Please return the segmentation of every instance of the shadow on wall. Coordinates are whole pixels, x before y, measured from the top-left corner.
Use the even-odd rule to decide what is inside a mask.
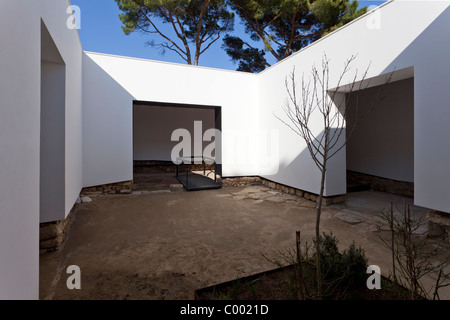
[[[398,156],[398,150],[390,148],[393,141],[386,142],[389,137],[381,139],[380,134],[367,133],[366,139],[357,136],[360,129],[367,129],[368,122],[375,112],[380,116],[379,128],[386,136],[384,118],[389,115],[385,113],[379,115],[380,109],[387,99],[393,107],[405,93],[400,90],[399,84],[405,83],[400,81],[390,84],[386,84],[388,73],[384,73],[365,80],[361,88],[357,87],[352,93],[339,93],[335,103],[340,111],[342,116],[347,117],[351,128],[358,122],[352,137],[349,142],[349,147],[354,153],[363,147],[372,151],[374,145],[370,145],[375,141],[383,146],[378,150],[384,152],[377,158],[373,157],[368,160],[374,161],[381,171],[385,171],[393,166],[392,161],[396,165],[401,167],[405,165],[404,160]],[[272,175],[265,175],[266,178],[274,181],[317,194],[320,189],[321,172],[312,159],[310,152],[300,136],[297,136],[298,145],[303,148],[292,161],[281,161],[278,174]],[[346,194],[347,150],[346,145],[340,151],[327,161],[327,167],[325,189],[325,197]],[[411,138],[410,144],[405,152],[408,160],[413,159],[413,143]],[[335,148],[341,147],[345,142],[346,134],[345,128]],[[396,141],[403,139],[398,130],[398,126],[394,123],[391,130],[392,134],[399,135]],[[352,148],[352,141],[356,137],[360,142],[359,146]],[[403,76],[408,69],[398,71],[397,77]],[[320,141],[324,134],[323,130],[315,139]],[[340,129],[336,128],[329,134],[332,136]],[[407,136],[412,138],[412,128]],[[400,113],[399,119],[405,120]],[[398,96],[391,96],[395,91]],[[377,175],[377,172],[366,172]],[[413,165],[409,165],[409,169],[412,169]],[[368,163],[367,158],[362,160]],[[295,149],[295,144],[290,147]],[[386,112],[392,112],[389,108]],[[292,125],[288,120],[287,124]],[[353,118],[358,117],[358,121]],[[412,120],[408,124],[412,125]],[[334,93],[333,89],[329,92]],[[351,170],[355,169],[350,166]],[[357,157],[361,157],[360,153]]]
[[[347,169],[353,171],[394,180],[412,182],[414,181],[414,91],[414,78],[408,78],[383,85],[362,90],[358,96],[351,94],[349,101],[350,110],[346,122],[351,129],[356,123],[354,110],[351,106],[358,103],[360,107],[360,113],[368,115],[355,129],[347,144]],[[371,102],[379,95],[381,100],[370,110]]]
[[[430,48],[450,48],[448,33],[447,31],[450,27],[450,6],[440,14],[422,33],[389,64],[384,70],[383,73],[388,73],[396,69],[424,64],[428,66],[438,65],[439,67],[443,66],[439,62],[448,62],[448,52],[444,50],[430,50]],[[449,64],[444,68],[439,68],[444,74],[448,74],[448,70]],[[427,60],[423,58],[427,56]],[[424,62],[419,64],[418,62]]]
[[[298,143],[291,148],[303,148],[292,161],[284,161],[280,159],[278,172],[274,175],[262,175],[264,178],[315,194],[319,194],[321,181],[321,172],[314,162],[309,150],[300,136],[297,136]],[[345,147],[327,161],[327,167],[324,196],[333,196],[346,194],[346,166]],[[316,138],[319,140],[324,136],[324,130]],[[341,140],[345,136],[345,132],[343,132]],[[332,134],[338,129],[335,129],[330,133]],[[280,141],[283,139],[280,136]]]
[[[447,107],[450,100],[450,66],[448,57],[450,53],[450,43],[448,33],[450,26],[450,7],[442,12],[384,71],[388,71],[399,66],[414,66],[414,164],[415,204],[443,211],[450,212],[450,199],[448,195],[450,176],[450,167],[447,162],[450,155],[450,147],[448,137],[448,119],[450,119],[450,108]]]
[[[40,190],[39,194],[40,198],[40,222],[47,222],[65,219],[65,193],[66,183],[65,179],[66,167],[65,151],[66,147],[65,141],[66,125],[65,121],[66,115],[66,66],[64,61],[47,28],[41,19],[41,81],[40,86],[41,90],[40,113]]]
[[[280,161],[278,173],[274,175],[264,175],[265,178],[303,190],[317,194],[320,192],[321,172],[312,159],[310,151],[301,137],[297,135],[296,143],[290,147],[295,149],[297,144],[302,149],[292,161]],[[346,128],[331,128],[330,137],[334,137],[330,143],[335,145],[333,149],[328,151],[329,156],[341,148],[343,148],[327,160],[326,176],[324,196],[333,196],[347,194],[346,181],[347,161],[345,141],[346,137]],[[390,97],[390,92],[386,92],[385,85],[380,85],[367,89],[355,90],[352,94],[358,96],[369,90],[369,98],[356,104],[347,99],[348,93],[341,95],[341,102],[336,101],[336,105],[341,106],[344,104],[348,104],[345,108],[337,107],[340,111],[340,117],[356,116],[356,109],[365,111],[358,116],[358,124],[355,129],[362,127],[367,120],[366,115],[369,116],[375,111],[367,108],[367,104],[375,109],[380,107],[382,101],[376,102],[372,106],[372,100],[377,100],[380,93],[384,98]],[[324,130],[315,137],[315,141],[321,141],[324,135]],[[344,115],[341,111],[347,110]],[[316,157],[322,162],[319,155]],[[387,165],[384,161],[381,166]],[[291,121],[286,123],[292,125]],[[335,138],[340,140],[336,142]]]
[[[133,103],[134,97],[106,72],[90,57],[84,52],[83,57],[83,173],[83,186],[87,187],[131,180],[133,179],[133,138],[132,125]]]

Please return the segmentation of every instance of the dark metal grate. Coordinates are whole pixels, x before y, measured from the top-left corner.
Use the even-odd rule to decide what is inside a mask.
[[[189,191],[196,191],[214,189],[219,189],[222,187],[221,184],[205,176],[198,174],[193,173],[189,173],[186,175],[179,175],[177,178],[184,187]]]
[[[176,166],[176,176],[178,180],[188,191],[194,191],[214,189],[219,189],[222,187],[221,183],[217,182],[217,165],[214,159],[201,156],[192,156],[190,157],[180,157],[176,160],[189,160],[200,159],[203,166],[203,175],[198,174],[191,172],[186,168],[190,165],[188,163],[187,165],[182,162]],[[214,180],[210,178],[206,175],[206,161],[214,163],[214,170],[210,172],[214,174]],[[185,170],[185,174],[180,174],[179,166],[183,166]]]

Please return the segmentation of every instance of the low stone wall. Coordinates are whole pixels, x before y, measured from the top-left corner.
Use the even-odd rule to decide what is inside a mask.
[[[128,194],[132,193],[133,181],[123,181],[125,182],[121,182],[96,186],[91,187],[83,188],[80,194],[82,196],[95,196],[105,194]]]
[[[299,189],[291,187],[271,181],[266,179],[262,179],[262,183],[263,185],[280,191],[289,194],[298,196],[318,203],[319,195],[312,193]],[[345,195],[339,195],[337,196],[327,197],[323,197],[322,205],[326,206],[334,204],[340,204],[345,202]]]
[[[271,181],[267,179],[259,177],[233,177],[229,178],[222,178],[222,186],[225,187],[242,187],[242,186],[259,184],[282,192],[288,194],[294,195],[305,198],[305,199],[317,202],[319,197],[318,195],[295,188],[291,187]],[[322,204],[326,206],[334,204],[340,204],[345,202],[345,195],[340,195],[338,196],[328,197],[324,197]]]
[[[262,180],[260,177],[232,177],[228,178],[218,179],[218,181],[222,183],[222,187],[239,187],[249,185],[261,184]]]
[[[383,192],[395,194],[412,198],[414,197],[414,183],[400,181],[384,178],[379,177],[357,172],[351,171],[347,171],[347,181],[349,185],[353,183],[367,185],[373,190]]]
[[[56,251],[60,247],[64,240],[66,232],[71,221],[76,212],[79,208],[79,204],[76,203],[69,214],[64,220],[52,222],[44,223],[40,223],[40,254],[44,254],[48,252]]]

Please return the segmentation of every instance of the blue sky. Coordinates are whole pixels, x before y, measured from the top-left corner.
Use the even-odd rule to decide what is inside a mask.
[[[81,27],[79,33],[82,45],[84,50],[103,53],[171,62],[180,63],[186,63],[175,53],[168,51],[162,56],[159,50],[146,45],[146,42],[150,40],[149,36],[137,32],[126,36],[121,29],[121,22],[118,16],[121,12],[114,0],[71,0],[72,5],[80,7]],[[221,47],[223,42],[218,39],[200,58],[199,65],[209,67],[234,70],[238,67],[229,58]],[[244,37],[244,27],[236,16],[234,34]],[[387,1],[365,1],[359,0],[360,5],[364,6],[379,5]],[[268,59],[271,64],[276,61]],[[269,54],[265,56],[269,58]]]

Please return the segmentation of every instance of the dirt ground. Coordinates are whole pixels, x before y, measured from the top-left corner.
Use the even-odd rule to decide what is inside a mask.
[[[313,238],[315,222],[315,203],[260,186],[245,187],[195,192],[173,192],[165,191],[139,192],[129,195],[110,195],[93,198],[93,202],[80,204],[77,213],[72,217],[66,239],[59,251],[40,255],[40,299],[108,299],[157,299],[181,300],[194,298],[194,290],[275,268],[263,255],[274,257],[295,246],[295,231],[300,230],[304,241],[309,241]],[[349,195],[345,205],[326,206],[322,216],[322,231],[332,231],[342,246],[347,247],[353,240],[365,250],[370,263],[380,266],[383,274],[389,272],[389,252],[379,244],[378,236],[387,232],[375,213],[387,208],[390,200],[400,203],[402,198],[370,191]],[[66,271],[69,265],[78,265],[81,271],[81,290],[69,290],[65,284],[69,275]],[[450,300],[450,288],[440,296]],[[416,208],[412,211],[422,216],[426,211]]]

